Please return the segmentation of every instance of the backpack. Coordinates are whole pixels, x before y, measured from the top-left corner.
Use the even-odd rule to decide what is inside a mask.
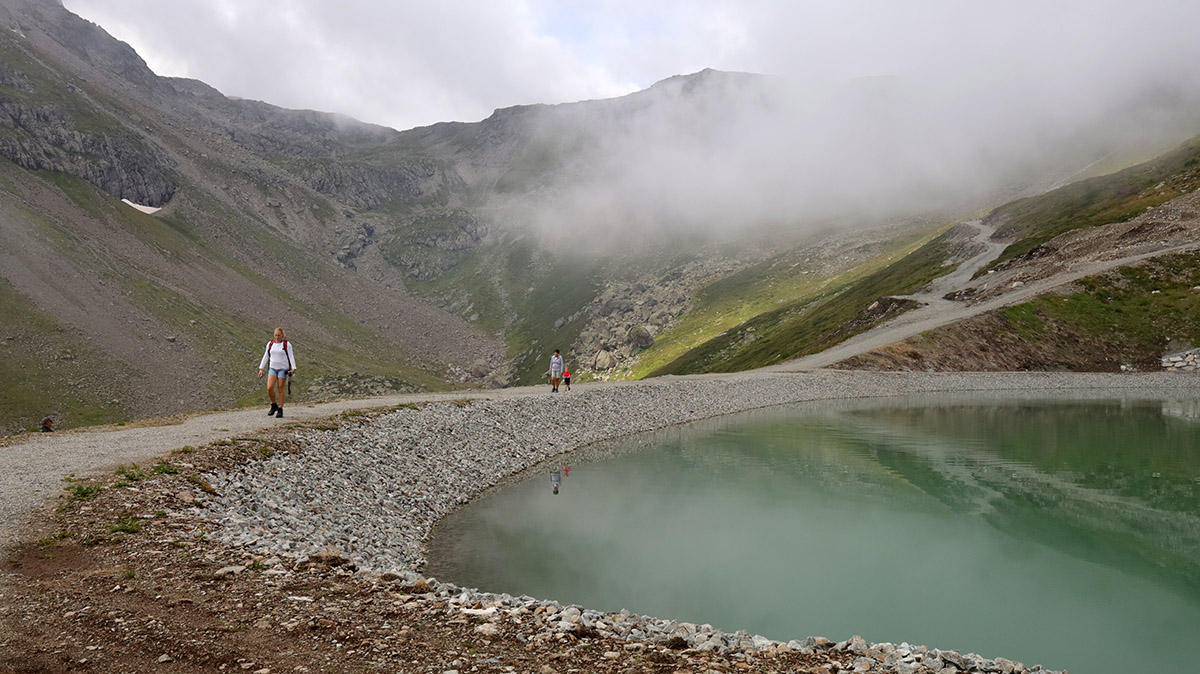
[[[289,366],[289,371],[294,369],[288,350],[288,343],[286,339],[281,342],[283,346],[283,349],[288,360]],[[270,350],[276,342],[275,340],[271,340],[268,345],[267,349]]]

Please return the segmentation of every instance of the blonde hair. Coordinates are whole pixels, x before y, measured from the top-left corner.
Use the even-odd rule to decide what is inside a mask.
[[[282,327],[276,327],[273,332],[276,331],[282,333],[284,339],[286,340],[286,334]]]

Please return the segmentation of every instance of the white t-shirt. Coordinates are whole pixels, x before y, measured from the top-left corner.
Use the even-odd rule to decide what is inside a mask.
[[[268,365],[272,369],[285,370],[291,370],[296,369],[296,358],[293,344],[289,341],[280,342],[272,341],[268,343],[265,352],[260,362],[259,369],[267,369]]]

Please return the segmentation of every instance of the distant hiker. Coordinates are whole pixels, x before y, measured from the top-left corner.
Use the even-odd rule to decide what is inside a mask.
[[[568,391],[570,390],[571,374],[568,370],[564,369],[563,374],[563,383]]]
[[[558,392],[559,385],[564,369],[564,362],[559,350],[555,349],[552,357],[550,361],[550,376],[552,387],[552,392]]]
[[[264,368],[268,368],[267,391],[272,404],[267,416],[283,417],[283,405],[285,401],[285,383],[296,370],[294,348],[287,340],[283,329],[278,327],[274,329],[273,339],[267,343],[265,352],[260,362],[257,376],[262,379]]]
[[[562,472],[559,470],[550,471],[550,479],[552,487],[552,494],[558,495],[562,479]]]
[[[53,419],[50,417],[45,417],[41,423],[40,432],[53,432]]]

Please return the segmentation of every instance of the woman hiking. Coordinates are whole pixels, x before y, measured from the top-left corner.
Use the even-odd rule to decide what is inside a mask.
[[[265,367],[268,373],[267,382],[267,391],[272,404],[267,416],[283,417],[283,405],[285,401],[286,388],[285,384],[288,377],[294,374],[296,368],[294,350],[292,346],[287,340],[283,328],[277,327],[274,331],[272,340],[267,343],[265,352],[261,360],[258,371],[258,377],[262,378]]]

